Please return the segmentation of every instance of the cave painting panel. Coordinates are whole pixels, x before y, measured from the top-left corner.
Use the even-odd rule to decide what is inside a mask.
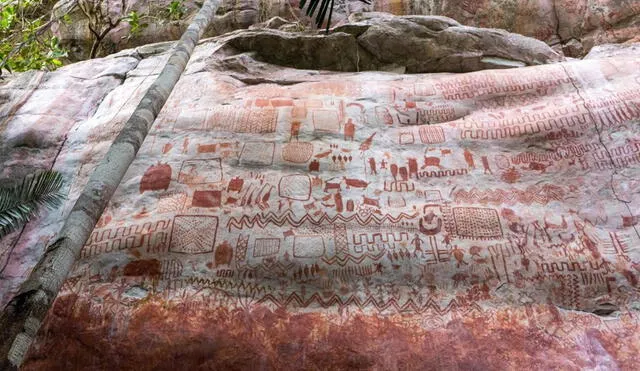
[[[156,318],[159,337],[176,332],[201,341],[204,330],[219,347],[229,343],[260,361],[244,367],[313,368],[290,354],[311,354],[314,348],[336,357],[341,351],[321,346],[362,341],[366,349],[388,349],[388,335],[408,350],[386,352],[384,356],[404,358],[374,365],[367,363],[375,352],[359,353],[351,367],[376,368],[474,368],[518,369],[531,366],[532,358],[523,361],[516,355],[534,353],[543,369],[572,363],[588,368],[592,359],[613,359],[628,370],[638,364],[640,321],[632,307],[639,301],[640,203],[635,199],[640,183],[640,132],[636,123],[640,113],[639,63],[627,57],[611,57],[604,62],[597,60],[456,75],[367,75],[323,73],[320,77],[291,69],[286,72],[295,84],[242,84],[215,70],[184,75],[168,102],[168,107],[186,107],[199,98],[219,102],[195,109],[180,125],[194,125],[168,147],[167,137],[182,135],[183,126],[153,128],[147,140],[164,149],[152,151],[143,146],[132,168],[144,170],[125,179],[80,255],[60,297],[75,304],[72,311],[57,310],[49,328],[58,335],[79,328],[83,339],[120,339],[129,347],[128,329]],[[185,79],[205,78],[227,90],[194,97]],[[470,352],[478,364],[463,364],[451,344]],[[297,335],[303,350],[291,352],[284,344]],[[495,348],[481,346],[494,343],[509,360],[494,358]],[[561,354],[563,363],[545,363],[549,354]],[[135,267],[147,267],[149,274],[132,275]],[[165,351],[173,356],[177,342]],[[38,343],[58,346],[46,338]],[[182,326],[186,317],[194,326]],[[69,349],[87,349],[73,343]],[[291,363],[277,364],[283,356]],[[163,110],[160,119],[171,121]],[[630,76],[619,77],[615,68]]]

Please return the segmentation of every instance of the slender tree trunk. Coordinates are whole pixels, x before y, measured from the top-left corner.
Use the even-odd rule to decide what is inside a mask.
[[[101,40],[97,39],[95,39],[92,45],[90,52],[89,59],[93,59],[96,57],[98,49],[99,44],[100,46]]]
[[[122,17],[115,22],[112,23],[109,18],[109,24],[106,29],[99,33],[95,32],[90,28],[91,31],[94,35],[95,39],[92,45],[90,52],[90,59],[96,58],[102,42],[109,32],[118,26],[122,20]]]
[[[17,294],[3,310],[0,316],[0,370],[16,370],[21,364],[47,312],[51,306],[76,259],[103,211],[136,155],[155,119],[184,70],[194,48],[214,16],[221,0],[207,0],[175,47],[171,56],[160,74],[148,90],[103,159],[96,168],[80,196],[73,207],[60,232],[57,240],[48,246],[40,260]]]

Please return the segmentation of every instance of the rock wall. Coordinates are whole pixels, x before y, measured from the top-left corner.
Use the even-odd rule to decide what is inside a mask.
[[[202,42],[87,244],[46,321],[23,369],[297,369],[306,368],[437,369],[606,368],[633,369],[640,361],[638,301],[640,186],[640,46],[596,48],[586,60],[459,74],[401,74],[389,72],[336,72],[294,69],[257,60],[260,54],[232,46],[233,38],[256,34],[253,30]],[[13,77],[2,89],[11,97],[2,107],[3,117],[3,176],[19,173],[30,161],[25,150],[65,173],[70,198],[67,205],[1,242],[3,304],[57,230],[78,192],[167,56],[167,44],[125,51],[109,58],[68,66],[34,81],[36,74]],[[58,109],[75,120],[58,129],[61,138],[40,149],[39,140],[18,140],[45,129],[20,125],[25,116],[48,121]],[[77,83],[65,96],[45,90]]]
[[[461,23],[470,26],[502,29],[544,41],[569,57],[582,57],[594,46],[609,43],[619,43],[631,40],[640,41],[640,6],[636,0],[469,0],[458,1],[438,0],[377,0],[370,6],[354,0],[335,1],[334,25],[345,23],[349,15],[364,11],[380,11],[400,15],[439,15],[452,18]],[[298,10],[299,0],[249,0],[237,1],[225,0],[219,11],[219,17],[208,32],[209,36],[218,35],[265,21],[274,16],[280,16],[291,21],[298,21],[301,27],[312,27],[310,20]],[[157,2],[125,0],[127,9],[137,11],[141,14],[151,14],[156,18],[146,20],[150,26],[135,37],[128,37],[130,27],[125,21],[110,33],[104,45],[104,55],[129,47],[155,42],[177,39],[188,23],[189,16],[180,21],[168,22],[162,12],[170,0],[161,0]],[[63,43],[71,48],[72,60],[87,59],[92,38],[87,26],[86,17],[76,9],[71,14],[71,23],[57,23],[54,30]],[[121,14],[121,2],[105,2],[114,16]],[[65,9],[73,4],[75,0],[61,0],[58,4],[58,9]],[[195,4],[190,0],[184,0],[187,9],[195,9]]]
[[[81,131],[88,122],[98,122],[105,127],[126,121],[156,74],[160,71],[166,59],[157,59],[151,64],[144,59],[146,50],[153,52],[152,48],[143,48],[137,52],[73,64],[52,72],[35,71],[14,75],[2,81],[0,107],[0,180],[11,181],[40,169],[53,168],[63,173],[66,180],[64,192],[69,194],[66,206],[70,208],[84,185],[73,183],[79,174],[86,175],[94,168],[81,165],[92,150],[105,152],[117,133],[112,129],[102,130],[96,134],[101,141],[92,140],[87,148],[87,135]],[[27,225],[24,230],[15,232],[0,240],[0,306],[4,307],[41,256],[47,240],[56,234],[61,227],[66,211],[61,209],[48,213],[47,217]],[[64,164],[60,162],[62,157],[69,158]]]
[[[459,1],[437,0],[383,0],[374,2],[374,9],[395,14],[435,14],[451,17],[464,24],[472,26],[498,28],[536,38],[552,45],[558,45],[568,56],[577,57],[583,55],[596,45],[607,43],[618,43],[637,38],[640,33],[640,4],[633,0],[465,0]]]

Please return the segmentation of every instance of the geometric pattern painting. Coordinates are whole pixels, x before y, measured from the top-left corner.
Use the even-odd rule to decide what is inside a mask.
[[[419,132],[422,143],[429,144],[441,143],[445,142],[445,135],[442,127],[438,126],[432,126],[424,125],[419,127]]]
[[[459,237],[466,238],[488,239],[499,238],[503,236],[499,217],[496,210],[488,208],[466,207],[454,207],[453,212],[456,228],[456,233]]]
[[[275,147],[275,144],[271,142],[246,142],[243,147],[240,156],[240,163],[244,165],[257,166],[267,166],[273,164],[273,159]]]
[[[263,257],[276,254],[280,251],[280,238],[258,238],[255,240],[253,256],[256,257]]]
[[[278,185],[280,197],[296,200],[300,200],[304,201],[309,199],[311,192],[311,180],[309,176],[305,174],[294,174],[292,175],[286,175],[282,177]]]
[[[218,220],[217,216],[191,215],[178,215],[175,216],[171,234],[170,247],[171,252],[196,254],[213,252],[217,232]]]
[[[277,111],[274,109],[256,109],[248,110],[233,106],[222,106],[211,110],[204,125],[206,130],[220,130],[241,133],[271,133],[275,132],[277,120]]]

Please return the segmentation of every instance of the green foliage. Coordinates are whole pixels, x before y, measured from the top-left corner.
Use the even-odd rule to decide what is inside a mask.
[[[128,39],[139,35],[143,30],[149,26],[148,22],[165,23],[167,20],[171,22],[180,20],[185,16],[187,9],[183,4],[183,0],[173,0],[166,8],[148,8],[146,12],[141,13],[134,11],[129,12],[122,20],[130,25],[129,34],[125,37]]]
[[[64,14],[64,16],[60,19],[61,23],[65,24],[66,25],[70,25],[71,23],[71,18],[69,14]]]
[[[4,32],[10,30],[13,25],[15,21],[16,17],[15,7],[12,4],[3,8],[0,12],[0,30]]]
[[[142,23],[142,17],[139,13],[135,11],[130,11],[127,16],[122,19],[130,25],[129,37],[138,35],[144,28],[148,27],[148,23]]]
[[[0,76],[3,70],[19,72],[34,69],[53,70],[62,65],[69,53],[60,44],[58,39],[51,33],[50,26],[56,22],[67,25],[71,23],[71,17],[67,14],[56,15],[57,19],[50,19],[52,7],[58,0],[0,0]],[[140,34],[152,22],[163,23],[167,21],[172,22],[183,19],[188,11],[182,0],[173,0],[165,7],[156,7],[150,6],[145,12],[135,11],[128,11],[127,0],[121,0],[120,14],[111,14],[104,5],[108,0],[78,0],[75,9],[79,8],[86,18],[89,29],[93,37],[93,44],[88,57],[93,58],[101,54],[103,39],[122,21],[127,22],[130,26],[129,34],[124,37],[130,39]]]
[[[22,181],[12,186],[0,188],[0,238],[19,228],[29,221],[32,217],[36,216],[42,207],[53,209],[61,206],[64,196],[60,191],[63,181],[61,174],[54,171],[44,171],[26,176]]]
[[[167,7],[166,9],[169,20],[174,21],[179,20],[184,16],[186,12],[186,8],[184,7],[183,2],[182,0],[173,0]]]
[[[23,0],[19,1],[7,0],[0,0],[0,75],[2,70],[15,71],[23,71],[33,69],[41,69],[52,70],[62,65],[62,58],[67,57],[67,51],[61,47],[57,38],[52,35],[49,29],[52,21],[44,22],[48,16],[52,2],[45,0]]]
[[[0,60],[6,61],[2,67],[9,71],[24,71],[34,69],[39,69],[52,70],[62,66],[61,58],[67,57],[67,51],[60,46],[57,37],[51,37],[41,40],[34,40],[31,33],[27,32],[23,34],[23,38],[20,44],[18,44],[19,49],[17,51],[15,45],[7,43],[0,44]]]

